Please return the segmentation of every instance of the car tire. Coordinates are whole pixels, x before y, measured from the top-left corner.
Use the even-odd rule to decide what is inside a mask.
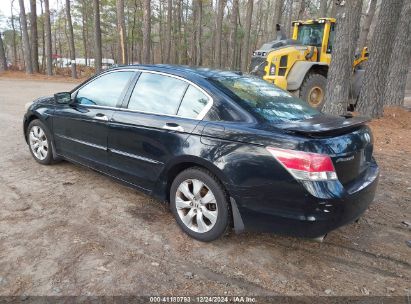
[[[34,159],[39,163],[45,165],[49,165],[54,162],[53,157],[52,147],[51,140],[51,135],[48,129],[42,121],[36,119],[31,121],[28,126],[26,132],[27,139],[30,151]]]
[[[183,231],[192,237],[200,241],[207,242],[215,240],[223,235],[229,227],[231,216],[230,207],[227,193],[219,180],[215,176],[205,169],[194,167],[185,170],[176,176],[170,188],[170,207],[177,222]]]
[[[321,110],[324,105],[325,101],[325,93],[327,81],[326,77],[320,74],[313,73],[309,73],[305,78],[300,88],[300,98],[308,103],[312,107]]]

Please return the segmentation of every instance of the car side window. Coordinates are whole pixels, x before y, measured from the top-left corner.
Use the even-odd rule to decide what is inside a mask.
[[[158,114],[172,115],[176,115],[179,105],[188,85],[188,83],[182,80],[172,77],[164,75],[152,73],[147,73],[143,72],[140,76],[135,86],[129,101],[128,108],[133,110]]]
[[[201,111],[205,108],[209,101],[209,98],[201,91],[194,86],[190,85],[187,90],[184,96],[178,111],[177,115],[184,117],[191,118],[197,118]]]
[[[76,96],[76,102],[80,104],[87,105],[94,105],[112,107],[116,107],[117,104],[123,92],[129,82],[134,73],[135,72],[121,71],[119,72],[114,72],[103,75],[92,81],[81,88],[78,92]]]

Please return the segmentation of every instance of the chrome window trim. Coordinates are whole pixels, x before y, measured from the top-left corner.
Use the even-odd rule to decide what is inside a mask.
[[[89,79],[90,80],[84,83],[79,87],[77,87],[77,89],[73,91],[71,91],[71,97],[72,99],[77,98],[78,92],[87,85],[102,77],[106,75],[111,74],[118,71],[119,72],[128,72],[132,71],[133,72],[137,72],[133,69],[118,69],[120,70],[115,70],[104,72],[93,77]],[[98,105],[92,105],[80,104],[78,105],[84,106],[88,106],[98,108],[117,109],[119,108],[115,107],[106,106]],[[137,75],[134,75],[130,78],[129,82],[130,84],[131,80]]]
[[[116,72],[131,71],[143,73],[148,73],[157,74],[178,79],[183,81],[196,88],[202,92],[208,99],[208,103],[200,113],[195,118],[177,115],[143,111],[134,110],[126,108],[114,107],[95,105],[90,105],[80,104],[81,106],[93,108],[103,108],[123,111],[154,115],[159,115],[169,117],[174,117],[188,119],[196,120],[200,121],[203,120],[214,104],[214,99],[206,91],[196,84],[191,81],[177,75],[169,74],[165,72],[153,71],[135,68],[129,68],[125,69],[119,69],[108,72],[102,74],[98,77],[96,79],[106,74]],[[89,83],[87,82],[84,86],[80,87],[74,93],[77,97],[77,92],[86,85]],[[138,79],[136,83],[137,85]]]

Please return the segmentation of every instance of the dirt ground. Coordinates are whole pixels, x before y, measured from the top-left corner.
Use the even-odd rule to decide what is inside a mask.
[[[201,243],[190,238],[181,232],[166,206],[91,170],[65,162],[50,166],[40,166],[32,158],[22,136],[22,120],[25,104],[36,97],[71,89],[75,84],[35,78],[28,80],[0,77],[0,295],[234,295],[411,295],[411,249],[405,242],[411,240],[411,227],[401,222],[411,223],[411,112],[400,109],[388,109],[384,118],[371,123],[375,136],[375,155],[381,168],[381,178],[375,202],[359,221],[330,233],[323,243],[269,234],[231,234],[211,243]]]

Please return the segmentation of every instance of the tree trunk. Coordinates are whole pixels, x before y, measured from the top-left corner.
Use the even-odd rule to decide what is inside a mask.
[[[23,48],[25,64],[26,73],[29,74],[33,74],[31,51],[28,32],[27,23],[24,4],[24,0],[19,0],[20,10],[20,20],[22,31]]]
[[[283,17],[285,18],[284,27],[287,37],[291,37],[292,33],[292,26],[293,8],[294,0],[288,0],[288,9],[287,14]]]
[[[46,47],[45,45],[46,57],[46,69],[47,75],[51,76],[53,74],[52,67],[52,45],[51,30],[50,13],[49,4],[49,0],[44,0],[45,8],[45,41]]]
[[[239,0],[233,0],[231,17],[230,24],[231,22],[230,41],[230,47],[229,47],[231,52],[230,59],[231,60],[230,64],[230,68],[233,70],[237,69],[237,63],[236,59],[237,51],[237,34],[238,24],[239,4]]]
[[[296,5],[295,12],[294,16],[295,20],[302,20],[303,18],[304,13],[305,9],[305,0],[299,0]]]
[[[284,0],[275,0],[275,5],[273,14],[272,25],[273,38],[275,39],[277,38],[277,34],[276,25],[281,23],[281,17],[283,9]]]
[[[88,35],[87,31],[86,18],[86,5],[84,0],[82,3],[81,12],[82,30],[82,37],[83,47],[85,62],[85,66],[88,66],[88,50],[87,41]]]
[[[197,41],[196,43],[197,35],[197,30],[196,21],[198,13],[197,14],[198,1],[194,0],[193,0],[191,5],[192,9],[192,27],[190,47],[190,54],[189,59],[190,65],[195,65],[196,61],[197,49]]]
[[[332,58],[327,77],[327,86],[325,94],[325,103],[323,108],[323,112],[328,114],[339,115],[345,114],[348,108],[350,85],[352,74],[352,64],[354,60],[355,48],[359,33],[359,23],[362,5],[362,1],[347,1],[337,6],[337,26],[333,49]]]
[[[248,71],[248,66],[250,55],[250,35],[251,25],[253,10],[253,0],[247,0],[247,7],[246,14],[245,29],[243,51],[242,55],[242,59],[241,70],[245,72]]]
[[[38,40],[37,19],[37,15],[36,0],[30,0],[30,11],[31,9],[30,18],[30,22],[31,44],[31,48],[32,62],[33,70],[34,74],[39,72],[38,49]]]
[[[373,118],[381,117],[383,115],[384,93],[386,89],[387,82],[387,78],[390,60],[390,56],[386,55],[392,53],[397,27],[398,22],[401,11],[403,0],[382,0],[381,7],[375,30],[371,41],[370,50],[370,56],[364,76],[363,83],[358,102],[358,110],[361,114],[370,116]]]
[[[166,34],[166,63],[171,63],[171,47],[172,27],[172,0],[168,0],[167,3],[167,15]]]
[[[320,0],[320,6],[318,14],[318,16],[316,17],[321,18],[328,17],[327,14],[327,2],[329,1],[325,0]]]
[[[13,35],[12,47],[13,55],[13,67],[16,68],[17,66],[17,48],[16,33],[14,20],[13,9],[14,0],[12,0],[11,5],[11,23]]]
[[[226,0],[219,0],[218,3],[217,17],[216,24],[216,33],[215,38],[216,36],[215,45],[215,52],[214,57],[215,55],[214,63],[217,68],[221,68],[221,59],[222,53],[221,49],[222,35],[222,26],[224,14],[224,10],[226,5]]]
[[[149,0],[144,0],[143,17],[143,58],[142,60],[144,64],[146,64],[150,63],[151,53],[150,55],[151,37],[151,1]]]
[[[120,55],[119,57],[121,64],[128,64],[127,51],[126,28],[125,24],[124,7],[124,0],[116,0],[117,20],[117,27],[119,38],[118,40]]]
[[[360,37],[358,43],[358,48],[360,52],[367,44],[367,39],[372,21],[375,13],[376,8],[377,0],[371,0],[366,17],[365,18],[363,25],[361,29]]]
[[[183,0],[176,0],[177,2],[175,14],[174,34],[174,63],[181,64],[181,13],[181,6],[182,8],[181,1]]]
[[[203,1],[201,0],[194,0],[197,1],[197,16],[196,25],[197,29],[196,31],[197,35],[196,40],[197,45],[196,50],[197,51],[196,58],[196,65],[201,67],[202,63],[202,56],[203,52],[202,47],[202,34],[203,6]]]
[[[332,0],[331,3],[331,10],[329,16],[330,17],[335,18],[336,16],[336,10],[337,4],[336,6],[336,1],[339,1],[337,0]]]
[[[5,71],[6,69],[7,71],[7,63],[5,53],[4,47],[3,40],[0,32],[0,73]]]
[[[389,66],[387,82],[384,97],[384,105],[396,105],[398,106],[403,105],[404,101],[405,89],[408,71],[410,65],[411,55],[411,25],[409,21],[411,20],[411,2],[405,0],[403,7],[397,29]]]
[[[43,4],[43,0],[40,0],[40,12],[42,17],[41,28],[41,32],[42,48],[42,52],[41,67],[41,71],[44,72],[45,70],[45,28]]]
[[[94,25],[95,45],[94,50],[95,56],[94,65],[97,73],[101,72],[102,68],[102,47],[101,36],[100,15],[100,9],[99,0],[93,0],[94,20]]]
[[[77,79],[76,60],[75,46],[74,39],[73,27],[72,22],[70,8],[70,0],[66,0],[66,19],[68,27],[68,39],[70,52],[71,66],[72,78]]]

